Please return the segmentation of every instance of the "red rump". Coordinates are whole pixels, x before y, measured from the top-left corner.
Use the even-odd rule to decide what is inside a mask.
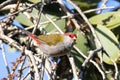
[[[39,39],[33,34],[28,34],[29,37],[35,41],[37,45],[40,45],[41,43]]]

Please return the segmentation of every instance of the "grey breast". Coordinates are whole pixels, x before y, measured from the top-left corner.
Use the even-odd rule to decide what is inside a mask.
[[[39,47],[42,52],[48,56],[60,56],[65,55],[66,52],[69,51],[72,45],[73,41],[69,36],[63,36],[63,40],[64,38],[63,42],[60,42],[55,45],[52,45],[50,46],[46,44],[41,44]]]

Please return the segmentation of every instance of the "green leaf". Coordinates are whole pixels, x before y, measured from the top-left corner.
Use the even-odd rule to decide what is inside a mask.
[[[50,33],[59,32],[51,22],[49,22],[47,23],[43,25],[42,25],[46,30],[46,31]],[[63,31],[65,31],[65,21],[66,23],[65,19],[62,19],[55,21],[55,24]],[[54,19],[59,18],[57,17],[56,16],[47,14],[49,17],[50,18],[53,20]],[[42,22],[49,21],[46,19],[47,20],[43,19],[45,20],[40,22]],[[45,17],[44,16],[44,18],[45,18]]]
[[[16,17],[15,21],[16,20],[20,23],[26,26],[30,26],[34,24],[22,13],[21,13]]]
[[[97,25],[98,24],[103,25],[110,29],[116,28],[116,27],[120,26],[120,12],[110,12],[108,13],[100,14],[92,17],[88,20],[92,23],[90,24]]]
[[[14,20],[16,20],[22,24],[26,26],[29,26],[33,25],[33,24],[29,18],[25,15],[23,13],[19,13],[19,15],[15,17],[17,18]],[[33,8],[32,12],[28,14],[29,16],[34,18],[38,17],[38,10],[35,8]],[[41,16],[41,20],[44,20],[43,16],[42,18]]]
[[[79,47],[79,49],[83,54],[87,56],[88,55],[89,47],[86,45],[88,44],[86,38],[79,32],[80,33],[76,33],[77,37],[76,44],[75,45],[78,49]],[[83,58],[83,56],[79,54],[79,53],[74,50],[72,50],[72,54],[74,55],[76,65],[78,70],[79,70],[79,69],[81,66],[85,58]]]
[[[111,59],[115,61],[116,63],[117,61],[120,56],[120,51],[118,45],[118,41],[114,34],[107,28],[105,26],[99,25],[98,25],[96,29],[97,34],[100,40],[102,45],[103,45],[103,47],[107,53],[110,57],[110,58],[105,54],[103,54],[103,61],[108,64],[113,64],[113,61],[112,63]],[[99,57],[102,53],[100,52],[98,53]],[[96,44],[98,47],[97,43]]]
[[[77,47],[87,56],[88,54],[89,49],[87,45],[88,43],[85,37],[79,32],[78,34],[77,32],[77,38],[75,47],[76,46]]]
[[[41,0],[27,0],[34,3],[41,2]]]

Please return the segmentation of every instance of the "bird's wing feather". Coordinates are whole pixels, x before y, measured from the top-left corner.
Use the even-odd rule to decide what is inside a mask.
[[[51,34],[49,35],[42,35],[38,36],[38,38],[44,41],[49,45],[52,46],[50,45],[55,45],[59,42],[63,42],[63,35],[61,34]]]

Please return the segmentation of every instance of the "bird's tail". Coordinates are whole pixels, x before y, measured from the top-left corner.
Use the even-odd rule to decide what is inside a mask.
[[[45,43],[46,42],[40,39],[34,34],[26,30],[22,30],[22,33],[25,34],[30,38],[37,44],[40,45],[41,43]]]

